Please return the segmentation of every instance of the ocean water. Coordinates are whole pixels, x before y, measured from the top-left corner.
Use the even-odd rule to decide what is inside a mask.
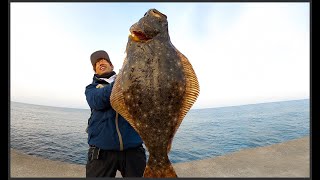
[[[190,110],[183,121],[174,137],[172,148],[169,154],[169,158],[173,163],[190,161],[223,155],[243,149],[269,145],[286,141],[310,135],[310,103],[308,98],[303,100],[297,100],[268,103],[205,109],[194,109]],[[88,147],[87,142],[87,135],[85,131],[90,111],[91,110],[43,106],[12,102],[10,103],[10,147],[21,151],[28,154],[55,160],[78,164],[85,164],[87,151]]]

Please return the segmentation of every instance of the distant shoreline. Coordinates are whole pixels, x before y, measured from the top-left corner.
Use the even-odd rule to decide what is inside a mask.
[[[305,136],[305,137],[267,146],[240,150],[236,152],[216,157],[188,162],[180,163],[176,163],[173,165],[179,177],[310,177],[310,141],[309,136]],[[10,160],[10,176],[15,177],[85,177],[85,165],[72,164],[64,162],[50,160],[24,154],[14,149],[11,149]],[[116,177],[122,177],[118,172]]]
[[[240,106],[252,105],[263,104],[269,103],[286,102],[295,101],[310,100],[310,98],[302,98],[300,99],[281,100],[270,101],[260,102],[255,102],[243,104],[239,104],[229,105],[218,106],[206,107],[199,108],[191,107],[190,111],[191,110],[209,109],[216,108],[224,108]],[[10,101],[10,103],[18,103],[30,105],[39,106],[49,107],[58,108],[66,108],[80,110],[89,110],[90,112],[90,108],[88,107],[75,107],[57,106],[52,105],[36,104],[24,102],[14,101]]]

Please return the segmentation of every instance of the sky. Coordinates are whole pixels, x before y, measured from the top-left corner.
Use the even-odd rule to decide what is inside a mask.
[[[89,109],[85,96],[85,87],[92,82],[94,72],[90,60],[91,53],[97,50],[103,50],[107,51],[117,74],[122,66],[130,27],[141,18],[148,9],[155,8],[167,16],[170,39],[173,45],[188,58],[194,69],[200,85],[200,94],[191,109],[209,108],[300,99],[309,99],[310,93],[310,2],[264,3],[257,2],[253,3],[232,2],[224,3],[114,3],[107,2],[101,3],[48,3],[26,3],[10,2],[10,97],[11,101],[51,106]]]

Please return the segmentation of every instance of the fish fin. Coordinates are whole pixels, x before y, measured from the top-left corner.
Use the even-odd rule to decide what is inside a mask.
[[[180,119],[183,119],[186,114],[190,109],[196,100],[200,92],[200,89],[198,80],[194,70],[188,59],[180,52],[177,50],[179,57],[180,55],[181,61],[185,75],[186,81],[186,86],[185,97],[183,98],[182,111],[183,112],[180,116]]]
[[[125,103],[122,89],[121,85],[122,73],[123,68],[127,63],[127,58],[125,58],[123,64],[123,65],[118,74],[115,80],[110,98],[110,102],[113,109],[117,112],[128,121],[131,126],[138,132],[138,129],[137,129],[132,116],[129,112],[125,107],[126,107]]]
[[[144,171],[143,177],[146,178],[159,178],[163,177],[168,178],[173,178],[177,177],[177,175],[171,163],[166,165],[165,165],[160,168],[151,168],[148,164],[146,167]]]
[[[181,62],[185,76],[186,81],[186,85],[185,96],[184,96],[181,108],[181,112],[179,115],[176,126],[175,125],[175,130],[174,134],[175,134],[177,130],[185,116],[192,106],[196,100],[200,92],[200,89],[198,80],[194,70],[188,59],[178,50],[174,47],[177,53],[181,60]],[[172,137],[169,141],[167,149],[169,153],[173,139]]]
[[[167,148],[167,153],[169,153],[171,149],[172,141],[173,137],[171,140],[170,138]]]

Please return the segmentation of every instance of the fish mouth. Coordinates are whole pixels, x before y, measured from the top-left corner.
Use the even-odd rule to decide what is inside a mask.
[[[131,39],[132,40],[138,42],[144,42],[153,38],[148,37],[146,34],[141,31],[131,31],[129,36]]]

